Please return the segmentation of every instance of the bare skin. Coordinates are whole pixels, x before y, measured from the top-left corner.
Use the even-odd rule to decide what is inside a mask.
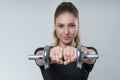
[[[68,12],[65,12],[61,14],[56,18],[56,20],[54,28],[56,32],[56,34],[59,40],[59,44],[51,49],[50,48],[50,53],[51,63],[63,64],[66,65],[72,62],[76,61],[77,55],[76,56],[77,52],[77,49],[75,48],[76,44],[74,40],[74,39],[76,36],[78,32],[79,28],[78,19],[72,14]],[[89,54],[96,54],[94,50],[90,49],[88,49],[85,47],[81,47],[81,51],[86,54],[88,53]],[[84,63],[91,64],[92,64],[96,61],[94,60],[88,60]],[[39,60],[36,60],[36,63],[41,66],[42,65],[44,64]],[[44,51],[38,51],[37,54],[40,54]],[[62,56],[65,59],[63,60],[62,61]]]

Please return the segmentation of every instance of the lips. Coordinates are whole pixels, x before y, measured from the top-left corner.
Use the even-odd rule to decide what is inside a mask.
[[[71,38],[69,37],[63,37],[64,40],[69,40]]]

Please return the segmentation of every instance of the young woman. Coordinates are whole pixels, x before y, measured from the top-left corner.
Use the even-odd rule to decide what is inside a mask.
[[[80,41],[79,30],[80,29],[79,22],[79,13],[76,7],[70,2],[62,2],[57,8],[55,12],[54,19],[54,34],[55,42],[53,46],[51,47],[49,55],[50,55],[51,63],[50,68],[48,69],[44,69],[44,65],[43,65],[42,61],[38,60],[36,60],[36,64],[40,67],[43,77],[44,80],[87,80],[88,76],[94,65],[95,61],[96,60],[88,60],[83,63],[82,68],[83,69],[77,68],[76,59],[77,55],[76,51],[77,52],[76,46],[79,45],[77,44],[81,45]],[[96,49],[92,47],[88,47],[82,46],[81,49],[83,53],[88,54],[95,54],[97,53]],[[37,55],[42,53],[44,48],[40,47],[42,48],[38,48],[35,52]]]

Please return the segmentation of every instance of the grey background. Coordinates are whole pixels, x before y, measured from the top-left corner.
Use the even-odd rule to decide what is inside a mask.
[[[34,61],[29,61],[28,59],[28,55],[33,53],[36,48],[47,45],[53,43],[53,26],[54,12],[56,8],[61,2],[65,0],[13,0],[0,0],[0,80],[43,80],[41,73],[39,69],[36,65]],[[120,70],[119,71],[120,65],[119,59],[120,53],[119,55],[120,50],[119,45],[120,47],[120,35],[119,37],[120,31],[120,1],[118,0],[66,0],[67,1],[72,1],[80,11],[80,22],[81,40],[82,44],[89,46],[93,46],[97,49],[100,56],[99,60],[97,60],[97,61],[91,73],[90,72],[89,80],[119,80],[120,78],[119,76]]]

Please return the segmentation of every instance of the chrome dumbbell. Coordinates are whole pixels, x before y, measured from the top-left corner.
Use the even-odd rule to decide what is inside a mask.
[[[49,49],[50,47],[49,46],[45,46],[42,54],[40,55],[29,55],[29,60],[38,60],[39,59],[43,62],[45,70],[46,69],[48,69],[50,64],[49,53]]]
[[[49,53],[50,47],[49,46],[45,46],[42,54],[40,55],[29,55],[29,60],[36,60],[40,59],[44,64],[44,68],[47,69],[49,68],[50,64],[50,60]],[[82,64],[88,59],[98,59],[99,55],[98,57],[98,54],[85,54],[82,52],[81,51],[81,46],[79,45],[77,45],[77,57],[76,64],[77,62],[77,67],[82,68]]]

